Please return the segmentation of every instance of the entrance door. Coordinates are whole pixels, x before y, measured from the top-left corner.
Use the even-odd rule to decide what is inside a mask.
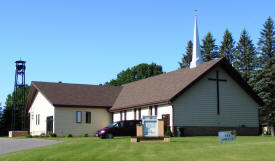
[[[46,130],[48,131],[46,131],[48,135],[50,132],[53,132],[53,116],[49,116],[48,118],[47,116],[47,129]]]
[[[167,131],[167,127],[170,126],[170,114],[164,114],[163,113],[162,118],[164,121],[164,127],[165,133]]]

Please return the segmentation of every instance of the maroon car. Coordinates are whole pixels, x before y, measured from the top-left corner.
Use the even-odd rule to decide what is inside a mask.
[[[124,120],[126,121],[122,121],[114,122],[109,125],[108,126],[97,131],[96,136],[103,138],[113,138],[115,136],[136,136],[136,126],[137,124],[141,124],[141,121],[139,120]]]

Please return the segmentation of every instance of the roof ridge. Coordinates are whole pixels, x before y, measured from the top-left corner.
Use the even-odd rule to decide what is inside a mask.
[[[31,82],[35,84],[36,83],[43,83],[47,84],[45,83],[52,84],[56,84],[71,85],[75,85],[86,86],[90,86],[105,87],[113,87],[118,88],[122,86],[115,86],[105,85],[101,85],[87,84],[73,83],[65,83],[61,82],[63,83],[56,82],[52,82],[38,81],[33,81]]]
[[[189,69],[191,68],[187,67],[179,69],[164,73],[156,75],[146,78],[131,82],[127,83],[126,83],[120,86],[124,86],[127,85],[132,84],[146,80],[152,79],[158,77],[164,76],[168,74],[181,71],[186,70],[193,70],[197,68],[202,65],[208,64],[214,61],[218,61],[216,63],[222,60],[223,59],[225,58],[219,58],[214,60],[213,60],[206,62],[205,62],[201,64],[195,68]]]
[[[168,90],[172,93],[165,94],[159,98],[158,99],[166,100],[170,100],[176,97],[178,93],[179,93],[197,81],[200,77],[200,75],[203,75],[215,66],[219,64],[224,60],[224,58],[221,58],[210,61],[201,64],[195,68],[190,69],[189,67],[184,68],[173,71],[163,74],[158,75],[126,84],[124,85],[123,86],[122,90],[117,97],[118,98],[114,103],[113,107],[109,111],[123,110],[125,106],[126,107],[131,107],[139,105],[141,106],[145,104],[149,103],[149,100],[153,100],[157,105],[157,101],[158,102],[156,97],[159,97],[162,92],[167,93],[163,91]],[[159,82],[164,82],[171,81],[175,83],[175,79],[180,78],[177,76],[181,75],[185,75],[186,74],[194,78],[188,78],[189,82],[185,82],[183,88],[170,90],[168,89],[166,85],[162,86],[164,84]],[[136,102],[138,98],[136,93],[142,93],[142,96],[145,102],[139,101],[141,102]],[[159,91],[156,93],[148,93],[147,89],[150,88],[150,90],[152,85],[154,89],[155,90]],[[129,98],[128,94],[130,90],[132,93],[132,98]],[[146,85],[147,83],[147,87],[144,90],[144,84]],[[145,91],[139,91],[141,90],[137,88],[140,88]],[[157,90],[161,88],[165,88],[162,90]],[[154,85],[156,82],[159,85]],[[143,96],[145,93],[146,97]],[[169,87],[173,87],[173,85]],[[132,102],[134,101],[135,103]]]

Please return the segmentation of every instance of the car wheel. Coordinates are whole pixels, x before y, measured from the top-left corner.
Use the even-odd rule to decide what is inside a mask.
[[[109,133],[106,135],[106,138],[111,139],[113,138],[113,134]]]

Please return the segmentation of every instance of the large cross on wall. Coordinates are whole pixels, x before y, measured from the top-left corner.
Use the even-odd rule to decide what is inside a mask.
[[[220,79],[219,76],[219,71],[216,71],[216,78],[208,78],[208,80],[212,81],[216,81],[216,87],[217,101],[217,113],[219,116],[220,112],[220,108],[219,93],[219,82],[224,82],[228,81],[224,79]]]

